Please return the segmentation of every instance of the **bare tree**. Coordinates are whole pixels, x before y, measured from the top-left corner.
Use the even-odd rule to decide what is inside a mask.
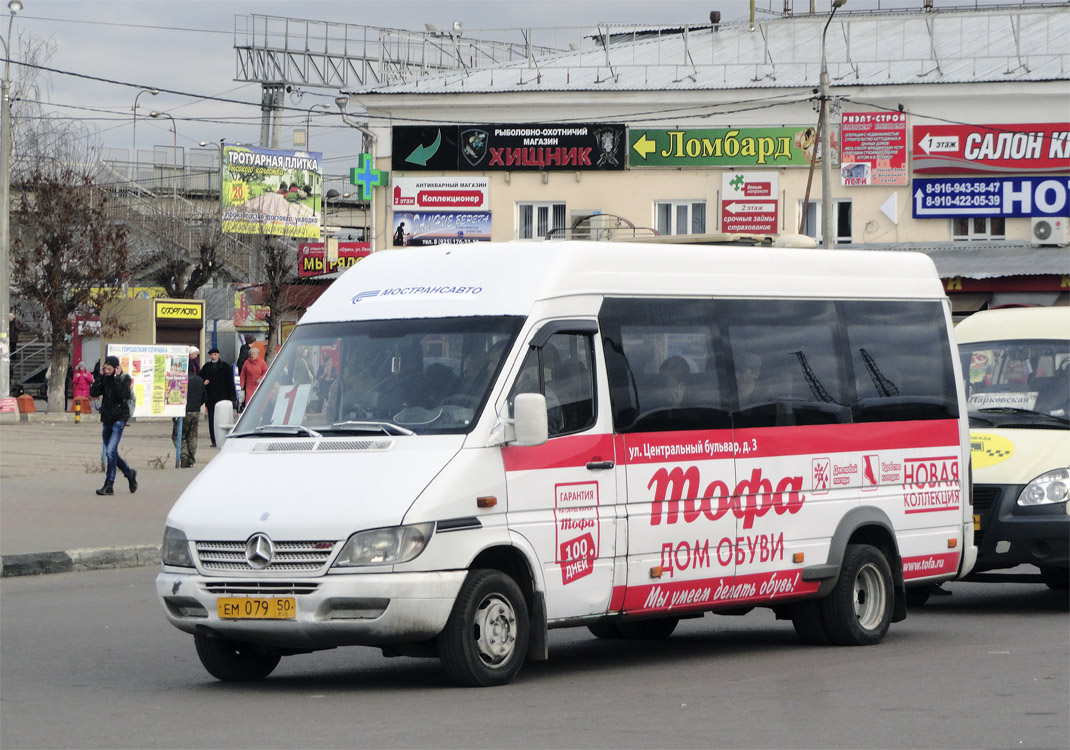
[[[211,209],[183,199],[174,200],[157,197],[152,200],[139,202],[137,211],[131,211],[128,220],[131,233],[136,234],[143,251],[134,261],[132,273],[135,277],[163,288],[167,297],[191,299],[215,278],[225,276],[228,280],[247,273],[242,263],[248,259],[239,239],[222,232],[218,209]]]
[[[254,247],[254,254],[258,261],[259,271],[258,276],[262,281],[260,288],[260,303],[268,308],[266,319],[268,330],[268,346],[266,350],[266,358],[269,363],[273,357],[274,345],[281,341],[281,326],[288,313],[292,313],[300,308],[300,296],[295,290],[305,284],[305,280],[299,277],[297,268],[297,249],[294,239],[261,233],[251,236]]]
[[[12,215],[12,287],[16,298],[36,304],[43,311],[46,333],[51,346],[48,411],[65,410],[65,380],[70,358],[70,331],[74,314],[88,308],[98,308],[127,278],[126,262],[128,253],[125,227],[113,221],[108,212],[111,195],[94,184],[89,175],[72,165],[48,164],[46,169],[37,169],[21,175],[18,186],[21,196]]]
[[[87,312],[115,294],[128,275],[126,230],[110,216],[111,195],[97,184],[94,173],[99,148],[95,135],[78,122],[43,115],[39,103],[43,98],[38,81],[22,66],[24,77],[19,84],[13,134],[12,167],[11,261],[13,298],[19,309],[36,308],[41,314],[43,333],[51,344],[48,411],[62,411],[65,407],[65,380],[70,359],[72,315]],[[29,40],[22,45],[22,60],[41,63],[54,50],[46,44]]]

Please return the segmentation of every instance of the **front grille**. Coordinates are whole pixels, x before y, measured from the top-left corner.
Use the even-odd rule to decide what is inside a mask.
[[[973,502],[975,511],[987,511],[996,506],[998,503],[1002,490],[1001,485],[973,485]]]
[[[340,439],[330,438],[318,440],[304,438],[295,440],[277,440],[257,442],[250,451],[256,454],[262,453],[329,452],[384,452],[393,449],[394,441],[390,439],[358,439],[346,438]]]
[[[314,593],[319,587],[319,583],[305,582],[275,581],[211,581],[203,584],[204,591],[209,594],[221,596],[237,596],[241,595],[254,596],[266,596],[299,595]]]
[[[246,543],[242,541],[198,541],[195,546],[199,566],[206,571],[238,571],[279,572],[284,571],[295,572],[318,573],[324,571],[334,552],[337,542],[325,541],[274,542],[275,553],[273,561],[264,569],[254,569],[246,560]]]

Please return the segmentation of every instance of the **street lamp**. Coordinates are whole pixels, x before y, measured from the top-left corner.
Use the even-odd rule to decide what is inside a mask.
[[[821,113],[819,117],[821,123],[819,140],[822,165],[822,222],[823,248],[833,248],[833,210],[831,194],[831,150],[829,146],[829,117],[828,104],[830,96],[830,84],[826,60],[826,34],[836,10],[845,4],[847,0],[832,0],[832,6],[821,36],[821,66],[820,77]]]
[[[173,164],[177,170],[177,127],[173,117],[166,112],[150,111],[150,118],[167,117],[171,122],[173,137]],[[177,176],[173,178],[173,194],[177,197]]]
[[[8,7],[10,13],[7,34],[3,41],[5,61],[0,89],[0,314],[2,318],[0,329],[0,397],[8,397],[10,393],[10,340],[9,335],[10,319],[10,234],[9,229],[11,132],[10,109],[10,40],[14,17],[23,7],[21,0],[9,0]]]
[[[135,181],[137,178],[137,170],[139,161],[136,146],[136,123],[138,103],[139,97],[144,93],[149,93],[153,96],[157,96],[160,90],[153,88],[143,89],[135,96],[133,108],[133,128],[132,147],[135,166]]]
[[[309,107],[306,116],[305,143],[305,150],[310,151],[310,116],[313,109],[320,108],[326,110],[330,110],[330,105],[324,103],[320,103]]]
[[[363,147],[371,157],[370,163],[373,169],[375,164],[376,136],[369,128],[351,119],[347,114],[348,96],[343,95],[335,98],[335,104],[339,109],[344,123],[358,130],[363,136]],[[373,253],[375,251],[376,231],[376,209],[372,194],[368,195],[369,210],[371,214],[370,227],[370,246]],[[369,192],[375,192],[373,187]]]

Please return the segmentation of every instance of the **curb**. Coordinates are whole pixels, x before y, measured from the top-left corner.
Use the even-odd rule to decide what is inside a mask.
[[[146,566],[161,563],[161,548],[157,545],[138,545],[122,547],[82,549],[64,551],[7,555],[0,557],[0,574],[1,578],[94,570]]]

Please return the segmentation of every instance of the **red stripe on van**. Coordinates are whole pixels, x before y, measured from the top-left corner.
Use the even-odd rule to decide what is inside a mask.
[[[522,447],[506,446],[501,449],[506,471],[534,470],[583,466],[592,461],[614,461],[613,435],[605,434],[598,435],[584,434],[551,439],[543,445]]]
[[[955,551],[950,553],[923,555],[903,558],[903,576],[905,580],[947,575],[956,572],[959,566],[960,553]]]
[[[617,436],[617,462],[623,464],[664,463],[731,458],[756,458],[810,454],[818,455],[861,450],[871,451],[952,446],[958,444],[958,422],[954,420],[930,420],[837,425],[792,426],[733,430],[685,431],[654,433],[637,433]]]

